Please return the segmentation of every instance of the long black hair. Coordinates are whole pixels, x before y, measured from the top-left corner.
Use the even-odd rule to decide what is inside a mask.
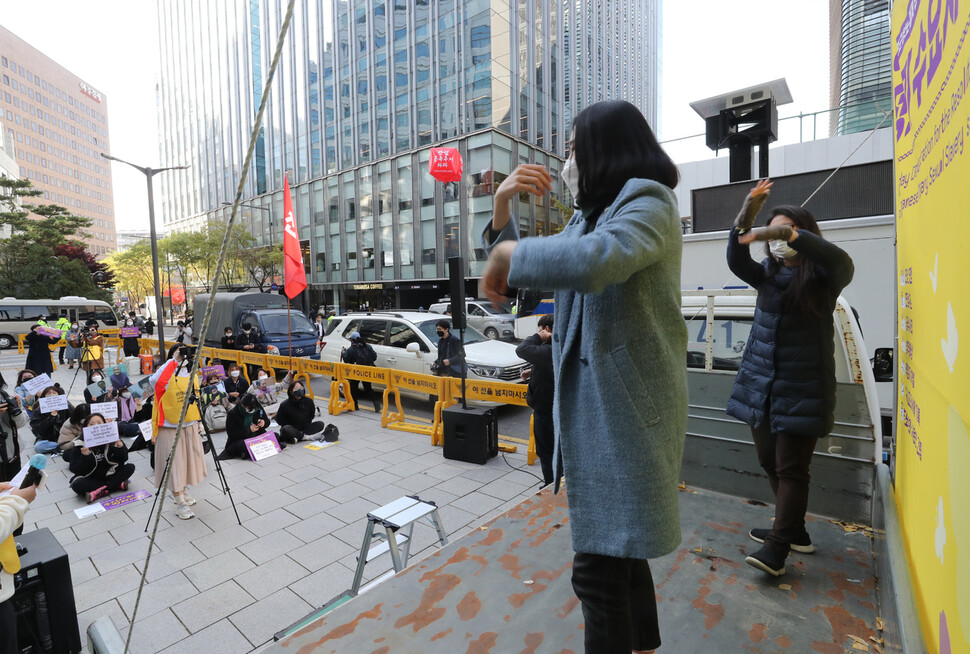
[[[642,113],[631,103],[620,100],[609,100],[593,104],[578,114],[573,121],[575,161],[579,171],[579,192],[575,202],[582,207],[604,207],[614,200],[628,180],[633,178],[650,179],[673,189],[679,181],[679,173],[676,166],[660,145]]]
[[[788,310],[798,312],[807,317],[820,317],[829,311],[825,303],[825,294],[821,292],[822,282],[818,275],[814,262],[802,256],[798,256],[795,260],[794,276],[783,296],[784,307]],[[792,205],[780,205],[772,208],[767,225],[779,214],[788,217],[798,229],[810,232],[821,237],[821,232],[816,219],[810,211],[801,207]],[[769,273],[773,275],[784,267],[784,263],[770,253],[770,243],[765,243],[765,251],[769,260]]]

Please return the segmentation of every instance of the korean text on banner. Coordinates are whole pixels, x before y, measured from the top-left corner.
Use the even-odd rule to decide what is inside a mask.
[[[114,443],[119,440],[118,422],[110,422],[86,427],[82,429],[84,445],[88,448]]]

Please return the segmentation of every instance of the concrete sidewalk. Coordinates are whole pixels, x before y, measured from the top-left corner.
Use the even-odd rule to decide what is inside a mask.
[[[442,459],[442,448],[430,446],[430,437],[382,429],[377,415],[365,412],[326,416],[327,383],[320,379],[311,383],[326,420],[340,428],[339,443],[316,452],[297,444],[260,463],[237,460],[222,463],[242,524],[237,524],[229,498],[221,492],[211,456],[206,458],[210,474],[205,483],[193,489],[196,519],[182,521],[175,517],[173,500],[166,498],[132,639],[132,652],[247,652],[267,642],[274,633],[320,606],[351,585],[368,511],[409,493],[437,503],[449,538],[458,538],[537,492],[539,468],[525,466],[525,448],[480,466]],[[82,639],[89,623],[108,615],[124,636],[128,633],[149,540],[145,530],[153,498],[79,520],[73,511],[87,504],[70,490],[67,464],[57,457],[48,466],[49,482],[26,515],[25,530],[48,527],[69,554]],[[423,523],[414,529],[412,564],[438,550],[435,530]],[[130,489],[155,491],[147,450],[130,454],[136,469]],[[391,568],[388,554],[368,565],[365,582]],[[52,377],[67,389],[75,371],[62,366]],[[82,401],[83,372],[70,395],[71,403]],[[6,359],[2,371],[11,391],[16,372]],[[33,453],[30,429],[21,434],[26,457]],[[214,434],[215,447],[222,449],[225,433]]]

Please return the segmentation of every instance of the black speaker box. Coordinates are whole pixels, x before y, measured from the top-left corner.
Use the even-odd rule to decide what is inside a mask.
[[[498,453],[498,439],[497,416],[495,409],[487,409],[471,407],[464,410],[460,404],[445,408],[442,412],[444,437],[443,458],[479,464],[484,464]]]
[[[22,534],[13,540],[26,548],[27,552],[21,556],[21,571],[14,576],[15,593],[11,599],[17,615],[18,631],[18,652],[25,654],[38,654],[42,652],[76,653],[81,651],[81,642],[68,555],[48,528]]]
[[[460,330],[465,328],[465,294],[464,263],[462,257],[452,257],[448,259],[449,269],[450,290],[451,306],[451,316],[452,326],[454,330]]]

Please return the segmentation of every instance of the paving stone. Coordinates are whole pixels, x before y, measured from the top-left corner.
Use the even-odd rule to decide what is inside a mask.
[[[339,594],[351,587],[353,579],[354,571],[340,563],[333,563],[291,585],[289,588],[313,608],[320,608]]]
[[[174,606],[173,611],[182,623],[193,634],[231,615],[253,603],[253,598],[233,581],[228,581],[194,596]],[[211,643],[208,651],[235,651],[227,649],[224,643]],[[200,646],[205,640],[192,639],[196,647],[193,652],[206,651],[206,647]]]
[[[167,576],[175,572],[180,571],[205,559],[204,555],[191,543],[185,543],[174,548],[153,554],[149,563],[147,579],[150,583],[156,580]],[[142,561],[135,561],[134,565],[139,572],[142,570]]]
[[[335,486],[327,492],[327,497],[333,500],[337,503],[341,503],[361,497],[371,489],[353,481],[349,481]]]
[[[72,585],[76,586],[99,576],[99,572],[90,559],[84,559],[70,563],[70,569]]]
[[[258,514],[268,513],[279,508],[284,507],[291,502],[293,498],[281,490],[275,490],[249,500],[244,504]]]
[[[283,489],[285,492],[298,500],[301,500],[312,496],[323,495],[333,486],[316,476],[320,472],[314,467],[310,467],[309,469],[315,474],[311,478],[287,485]]]
[[[369,512],[378,508],[383,505],[360,497],[352,499],[331,508],[326,512],[338,519],[342,524],[346,524],[364,520]]]
[[[185,578],[200,591],[205,591],[255,567],[254,563],[235,548],[206,559],[184,569]]]
[[[189,636],[189,633],[170,609],[166,609],[141,619],[141,609],[139,609],[139,618],[132,633],[130,651],[135,652],[157,652]],[[123,638],[127,636],[127,629],[124,630]]]
[[[382,506],[402,497],[415,494],[397,485],[392,484],[368,491],[362,498],[376,506]]]
[[[531,488],[537,491],[539,485],[531,486],[525,486],[515,483],[508,482],[503,478],[485,485],[479,490],[482,492],[503,500],[509,500],[524,494],[528,492]]]
[[[241,545],[238,549],[257,565],[262,565],[303,545],[304,541],[286,531],[278,531]]]
[[[288,556],[284,556],[276,559],[269,565],[260,566],[235,576],[235,581],[254,598],[257,602],[283,588],[303,578],[309,574],[308,569]],[[312,552],[308,552],[307,556],[312,556]]]
[[[204,516],[199,519],[211,529],[216,532],[231,526],[239,526],[236,515],[231,506],[227,502],[227,506],[219,512]],[[259,516],[260,515],[245,505],[237,503],[236,508],[240,519],[244,526],[247,521]]]
[[[477,492],[484,484],[480,481],[468,479],[464,476],[454,477],[440,482],[435,486],[435,490],[447,492],[458,497]]]
[[[82,610],[79,605],[77,618],[83,646],[86,641],[86,629],[97,619],[105,617],[109,618],[119,631],[125,630],[124,633],[126,636],[129,619],[117,600],[113,598],[98,604]],[[75,597],[77,600],[77,591],[75,591]]]
[[[337,505],[336,501],[324,494],[313,495],[292,503],[286,506],[286,510],[302,519],[304,519],[318,515],[327,509]]]
[[[294,484],[315,478],[318,474],[315,466],[310,465],[291,469],[283,474],[282,478]],[[292,447],[301,449],[307,451],[302,442],[292,446]],[[284,482],[284,486],[288,486],[292,485]]]
[[[79,584],[75,584],[74,588],[76,605],[79,612],[83,612],[91,608],[113,599],[137,587],[140,581],[140,575],[134,565],[129,565]]]
[[[155,537],[155,542],[163,551],[214,533],[214,530],[202,519],[181,520],[165,530],[160,527]]]
[[[384,470],[379,470],[358,478],[356,482],[372,490],[387,486],[395,485],[399,481],[400,477]]]
[[[288,556],[310,572],[314,572],[343,558],[350,554],[358,553],[361,543],[362,531],[355,546],[351,545],[331,535],[325,535],[314,541],[289,552]]]
[[[396,485],[406,490],[408,494],[419,494],[428,489],[436,486],[441,481],[422,472],[401,478]]]
[[[191,542],[207,557],[210,558],[255,539],[255,535],[243,526],[235,524],[218,530],[211,534],[196,539]]]
[[[290,512],[285,508],[279,508],[274,511],[255,517],[246,521],[246,528],[252,532],[258,537],[264,536],[268,534],[282,529],[299,521],[299,517]]]
[[[347,465],[320,475],[319,476],[322,480],[334,487],[340,487],[352,481],[356,481],[364,474],[355,470],[349,465]]]
[[[253,644],[249,642],[228,619],[223,619],[163,650],[163,654],[197,654],[208,652],[213,654],[220,653],[238,653],[251,651]]]
[[[461,527],[472,524],[474,527],[485,522],[476,515],[451,506],[439,507],[439,515],[449,533]]]
[[[95,534],[85,539],[70,543],[62,544],[71,561],[78,561],[115,548],[117,544],[108,532]]]
[[[127,545],[133,543],[144,541],[144,546],[147,552],[147,541],[149,537],[145,530],[145,525],[144,518],[116,528],[110,529],[110,533],[115,540],[120,545]],[[165,529],[171,528],[170,526],[160,525],[158,535],[161,535]],[[156,537],[156,545],[159,541]]]
[[[266,597],[233,615],[229,618],[238,629],[253,643],[262,643],[269,639],[279,630],[311,612],[315,608],[308,603],[288,588],[283,588]]]
[[[296,537],[305,543],[311,543],[328,534],[335,530],[343,528],[346,523],[327,513],[323,512],[313,516],[309,517],[287,527],[286,531]]]
[[[94,554],[90,558],[91,561],[98,570],[101,575],[136,562],[141,562],[146,558],[148,551],[148,544],[146,540],[143,547],[141,544],[132,544],[124,546],[114,545],[108,550]],[[159,551],[156,545],[156,554]]]
[[[116,528],[123,527],[132,524],[133,520],[122,510],[116,509],[82,519],[77,519],[75,514],[77,522],[72,528],[79,540],[83,540],[90,536],[106,532]]]
[[[503,503],[503,500],[484,493],[470,493],[451,502],[448,506],[466,511],[470,514],[483,517],[488,515]]]
[[[198,589],[192,585],[182,572],[176,572],[170,575],[161,578],[144,586],[138,608],[137,623],[162,611],[167,611],[170,607],[189,598],[198,594]],[[137,588],[117,598],[119,602],[129,617],[133,614],[137,595]],[[176,641],[172,640],[162,647]]]
[[[460,475],[464,472],[463,468],[449,463],[439,463],[425,470],[425,474],[426,474],[442,481],[450,479]]]
[[[369,457],[359,461],[351,466],[351,468],[365,476],[375,473],[383,469],[386,464],[375,456]]]

